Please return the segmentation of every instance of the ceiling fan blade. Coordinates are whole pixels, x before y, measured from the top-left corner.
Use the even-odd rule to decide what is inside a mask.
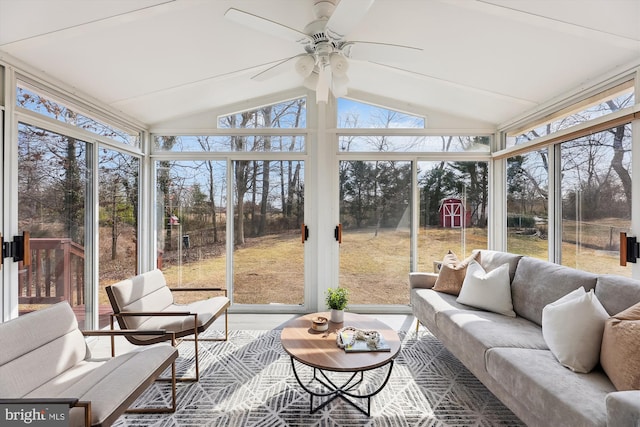
[[[290,61],[291,61],[302,56],[308,55],[306,54],[300,54],[292,57],[286,58],[282,60],[277,61],[275,64],[256,74],[251,77],[252,80],[261,81],[265,81],[285,72],[289,68],[294,68],[292,67],[287,67]]]
[[[373,42],[354,41],[345,43],[340,49],[347,57],[359,60],[393,62],[408,62],[416,59],[424,49],[409,46],[393,44]]]
[[[326,24],[326,32],[335,40],[342,40],[361,20],[374,2],[374,0],[340,0],[340,1]]]
[[[225,17],[232,21],[245,26],[249,28],[287,40],[299,43],[303,45],[307,45],[313,42],[310,36],[297,30],[268,19],[260,17],[256,15],[233,8],[229,8],[225,13]]]

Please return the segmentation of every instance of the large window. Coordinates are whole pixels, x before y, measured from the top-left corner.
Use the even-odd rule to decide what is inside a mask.
[[[87,269],[93,264],[86,249],[91,230],[87,228],[87,216],[89,212],[90,182],[88,160],[90,156],[91,145],[77,139],[25,124],[18,124],[18,147],[18,228],[30,232],[32,262],[31,266],[21,266],[18,281],[19,309],[21,313],[37,310],[49,304],[67,300],[75,309],[80,325],[86,328],[85,320],[91,313],[91,302],[88,296],[92,295],[93,285],[88,279]]]
[[[227,196],[226,161],[156,161],[156,188],[157,260],[157,267],[163,270],[168,284],[175,287],[226,287],[226,234]]]
[[[448,161],[418,162],[418,185],[420,200],[418,243],[418,271],[435,271],[438,263],[450,249],[461,259],[467,256],[475,249],[487,248],[488,190],[488,162]]]
[[[140,154],[139,149],[141,132],[130,128],[120,121],[114,123],[87,113],[88,108],[74,104],[62,95],[18,80],[15,99],[18,115],[18,228],[30,232],[32,266],[19,265],[18,301],[20,313],[34,310],[59,301],[68,301],[73,308],[82,327],[93,328],[107,325],[110,305],[104,291],[106,285],[136,274],[138,265],[138,206]],[[100,313],[98,325],[92,322],[96,313]],[[97,284],[94,274],[99,263]],[[98,223],[97,231],[94,221],[97,217]]]
[[[371,128],[416,129],[425,128],[426,124],[425,118],[382,107],[343,98],[338,99],[338,127],[343,128],[364,129]]]
[[[340,136],[339,149],[343,152],[484,152],[489,153],[489,147],[487,138],[481,138],[473,136],[407,136],[370,134],[372,135]]]
[[[559,111],[552,116],[530,126],[525,130],[518,130],[507,135],[507,147],[523,144],[576,126],[597,118],[611,114],[623,109],[634,105],[635,97],[633,79],[621,84]]]
[[[140,147],[140,132],[109,124],[104,121],[97,119],[79,111],[79,109],[68,106],[64,101],[56,100],[54,96],[42,91],[35,91],[25,84],[19,81],[16,91],[16,106],[23,108],[64,123],[69,124],[98,135],[106,137],[112,140],[137,147]]]
[[[545,116],[541,121],[524,126],[526,130],[516,130],[507,136],[507,145],[516,145],[507,151],[513,153],[507,160],[507,242],[509,251],[553,261],[579,269],[596,273],[609,273],[631,276],[631,269],[619,266],[619,232],[628,232],[632,225],[632,134],[633,106],[635,102],[634,80],[628,80]]]
[[[233,289],[234,303],[243,304],[281,304],[304,305],[304,247],[301,243],[301,228],[304,221],[304,161],[237,161],[233,162],[234,180],[234,216]]]
[[[630,276],[630,269],[619,266],[619,233],[631,229],[631,125],[627,124],[560,144],[561,160],[562,232],[562,264],[597,273],[612,273]]]
[[[355,152],[364,160],[344,160],[339,162],[340,186],[340,221],[343,230],[340,248],[340,266],[339,283],[350,290],[353,304],[388,304],[405,305],[409,303],[407,275],[415,258],[418,271],[433,271],[434,267],[450,249],[462,258],[474,249],[487,248],[488,185],[488,161],[452,160],[461,153],[476,153],[480,157],[489,152],[489,137],[473,135],[425,135],[414,131],[427,125],[424,118],[381,107],[345,100],[338,100],[338,153],[352,159]],[[451,160],[431,161],[415,159],[419,156],[428,157],[436,153],[439,158],[444,153],[450,153]],[[413,203],[413,191],[416,186],[419,196],[418,206]],[[399,153],[403,157],[412,152],[411,160],[394,160]],[[417,239],[417,254],[412,253],[412,240]],[[411,226],[417,210],[418,227]],[[417,236],[411,234],[417,228]]]
[[[548,187],[549,175],[549,164],[548,147],[537,150],[507,159],[507,248],[509,252],[530,256],[544,260],[548,260],[548,219],[549,191]]]
[[[140,162],[137,157],[111,149],[105,148],[100,149],[98,154],[99,206],[99,284],[98,297],[100,313],[100,327],[106,326],[108,318],[102,314],[109,311],[110,304],[104,288],[109,285],[123,279],[137,274],[138,260],[139,175]]]
[[[306,98],[303,97],[287,101],[237,113],[218,117],[217,127],[224,129],[245,129],[268,128],[289,129],[306,128]]]
[[[304,247],[301,243],[301,229],[304,222],[304,193],[306,137],[306,98],[292,100],[219,117],[216,124],[227,132],[214,135],[159,135],[154,137],[155,150],[162,159],[156,162],[157,192],[158,264],[165,272],[168,281],[177,286],[227,286],[234,304],[254,304],[272,306],[293,305],[302,307],[305,303]],[[167,152],[189,152],[189,160],[172,160]]]
[[[340,165],[340,222],[342,226],[342,242],[340,246],[340,271],[339,284],[350,291],[350,304],[408,304],[409,292],[406,279],[410,269],[411,184],[411,162],[403,161],[342,161]]]
[[[173,137],[157,136],[154,141],[156,150],[161,151],[191,152],[303,152],[306,150],[305,135],[253,135],[249,137],[240,138],[230,135],[219,136],[207,135],[181,135]]]

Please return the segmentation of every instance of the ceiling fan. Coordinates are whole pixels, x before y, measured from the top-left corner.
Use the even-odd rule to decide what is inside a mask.
[[[363,41],[352,41],[344,39],[348,34],[367,13],[374,0],[314,0],[313,11],[316,18],[301,31],[253,14],[233,8],[228,9],[224,15],[227,19],[256,30],[300,44],[304,49],[304,53],[287,58],[251,77],[256,80],[263,81],[284,72],[294,61],[296,71],[304,80],[304,85],[310,89],[315,90],[317,102],[327,102],[329,90],[336,97],[346,96],[349,80],[347,74],[350,60],[362,60],[376,62],[395,62],[409,60],[423,50],[415,47],[393,44]]]

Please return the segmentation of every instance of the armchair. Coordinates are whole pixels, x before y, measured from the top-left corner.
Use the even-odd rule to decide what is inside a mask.
[[[176,338],[183,338],[193,336],[195,351],[195,377],[188,378],[182,377],[177,379],[181,381],[199,381],[199,366],[198,341],[226,341],[228,337],[228,308],[230,304],[226,289],[220,288],[169,288],[161,270],[156,269],[122,281],[106,287],[106,291],[114,312],[111,316],[111,329],[114,329],[114,320],[116,318],[121,329],[152,330],[165,330],[174,334]],[[190,292],[222,292],[224,295],[217,296],[187,304],[176,304],[173,293],[181,291]],[[224,338],[199,338],[199,334],[206,330],[223,313],[225,317]],[[140,335],[126,336],[128,341],[136,345],[149,345],[163,341],[163,337]]]

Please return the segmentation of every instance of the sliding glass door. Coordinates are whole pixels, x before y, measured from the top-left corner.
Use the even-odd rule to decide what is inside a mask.
[[[36,310],[60,301],[67,301],[74,309],[82,328],[92,312],[91,296],[93,283],[89,283],[86,271],[92,260],[87,255],[86,246],[90,242],[91,224],[89,217],[91,195],[89,169],[92,146],[81,140],[33,126],[21,123],[18,126],[18,229],[30,232],[31,266],[20,261],[18,279],[18,301],[20,314]]]
[[[409,294],[406,278],[410,270],[411,224],[411,161],[340,161],[340,221],[342,228],[340,255],[339,284],[350,291],[350,304],[408,304]]]
[[[227,287],[235,304],[270,305],[304,305],[304,248],[301,237],[304,209],[304,162],[296,160],[228,160],[160,161],[156,163],[157,199],[156,216],[158,241],[157,266],[162,269],[170,285],[189,287]],[[228,166],[232,169],[232,183],[228,183]],[[234,266],[231,275],[228,269],[229,265]],[[226,203],[230,196],[233,204]],[[232,230],[230,237],[227,230]]]
[[[234,210],[233,227],[234,231],[233,252],[233,295],[235,304],[298,305],[303,307],[305,278],[304,246],[301,234],[301,228],[304,222],[304,161],[255,161],[233,161],[234,191]]]
[[[170,286],[183,287],[226,287],[226,268],[227,252],[226,248],[227,194],[227,165],[226,161],[204,160],[202,161],[156,161],[156,227],[157,243],[156,266],[162,270]]]

